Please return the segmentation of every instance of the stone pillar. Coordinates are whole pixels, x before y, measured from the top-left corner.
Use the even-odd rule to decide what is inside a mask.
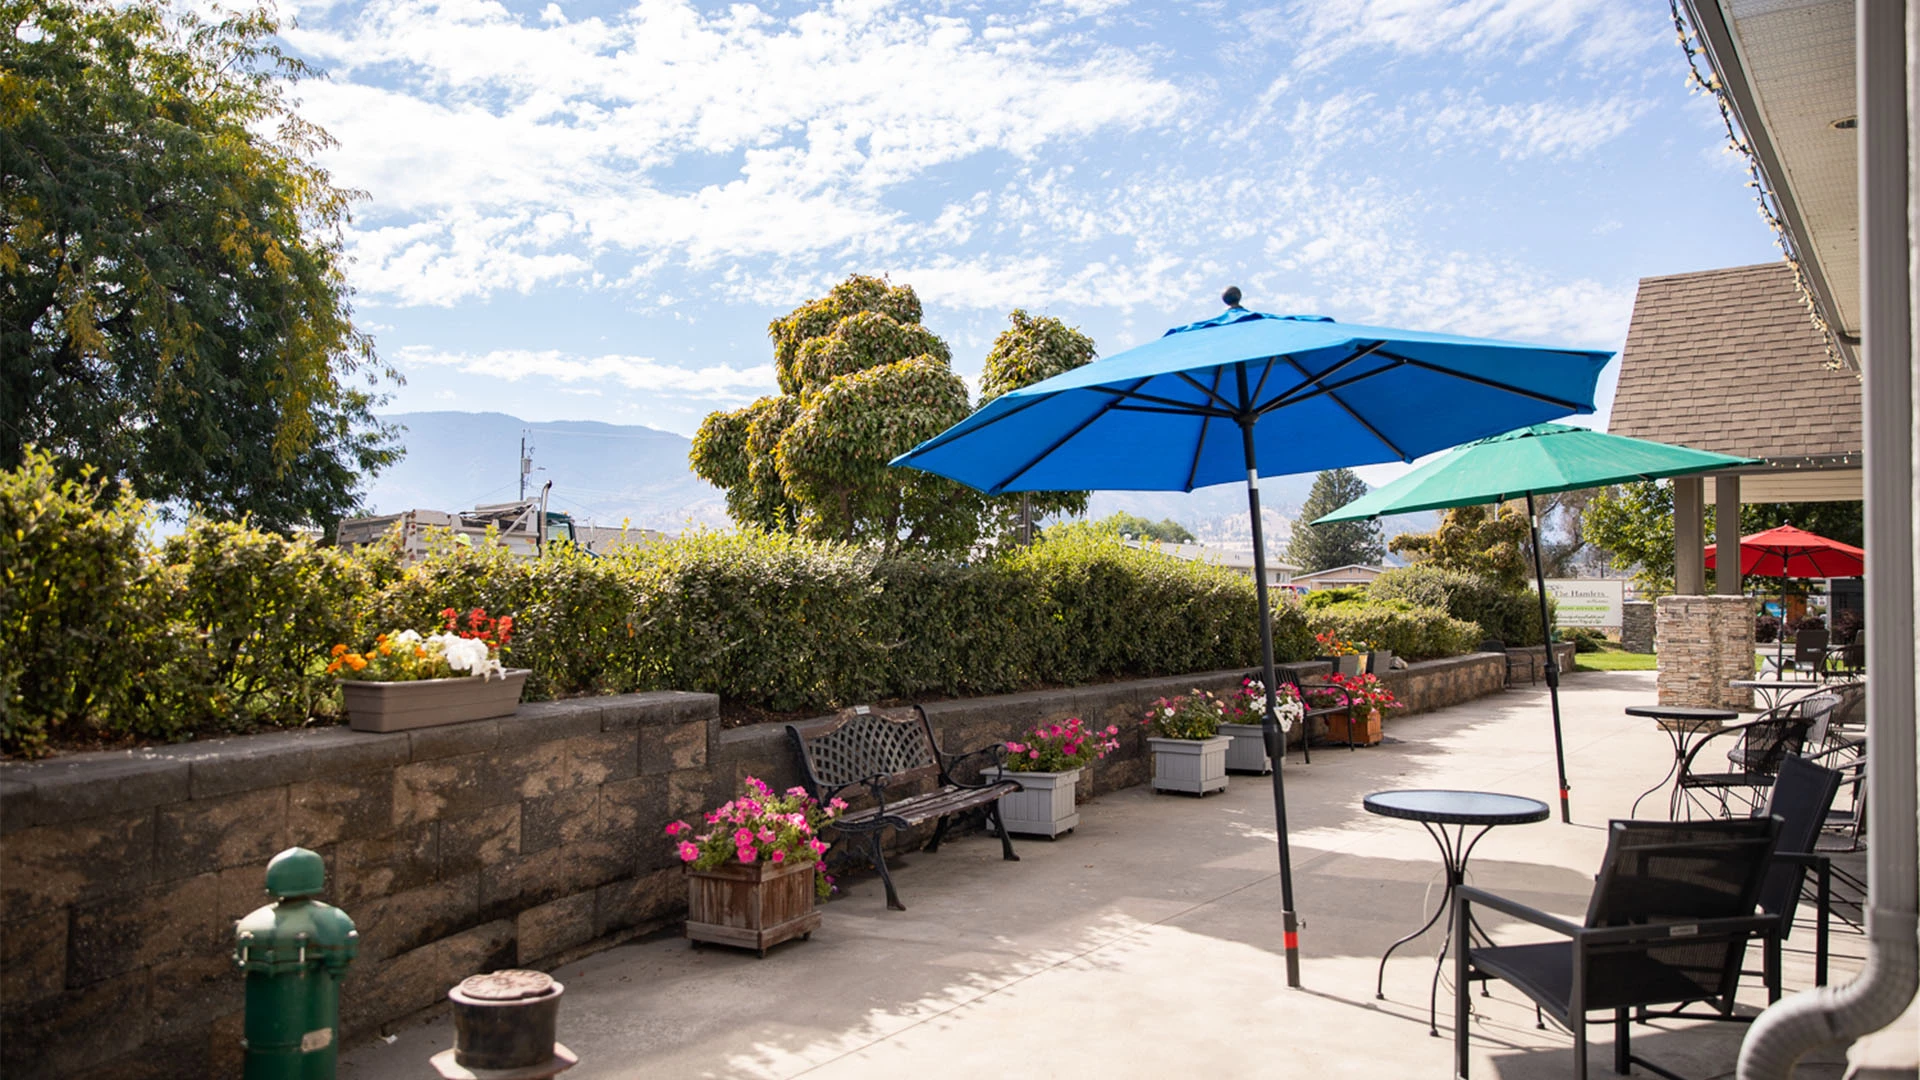
[[[1716,575],[1715,594],[1725,596],[1743,596],[1740,551],[1740,478],[1736,475],[1722,474],[1715,477],[1716,503]]]
[[[1746,597],[1679,595],[1661,598],[1657,603],[1658,667],[1656,685],[1659,704],[1733,708],[1751,708],[1752,691],[1729,687],[1730,680],[1753,677],[1753,606]]]
[[[1683,477],[1672,480],[1675,518],[1675,593],[1679,596],[1699,596],[1704,594],[1704,486],[1700,477]]]
[[[1649,601],[1626,601],[1623,605],[1621,644],[1627,652],[1647,654],[1655,652],[1655,605]]]

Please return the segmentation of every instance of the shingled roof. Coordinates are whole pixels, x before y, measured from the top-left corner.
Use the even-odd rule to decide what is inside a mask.
[[[1861,453],[1861,384],[1852,372],[1827,370],[1822,338],[1811,323],[1784,262],[1642,279],[1634,306],[1608,431],[1613,433],[1743,456],[1778,459]]]

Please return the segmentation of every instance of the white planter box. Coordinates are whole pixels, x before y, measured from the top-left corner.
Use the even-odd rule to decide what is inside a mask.
[[[1005,795],[999,800],[999,810],[1008,833],[1053,838],[1077,827],[1079,818],[1075,804],[1077,782],[1083,770],[1075,769],[1064,772],[1003,772],[995,778],[1015,781],[1024,785],[1025,790]]]
[[[1272,762],[1265,745],[1262,726],[1255,724],[1223,723],[1220,727],[1220,733],[1233,739],[1226,755],[1225,767],[1228,771],[1266,774],[1271,772]]]
[[[1153,787],[1157,790],[1185,792],[1199,794],[1226,789],[1228,782],[1226,768],[1228,748],[1234,740],[1230,736],[1220,735],[1206,740],[1186,740],[1149,737],[1147,741],[1154,755]]]

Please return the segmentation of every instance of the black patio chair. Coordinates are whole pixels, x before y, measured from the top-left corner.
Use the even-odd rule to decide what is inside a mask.
[[[1520,991],[1570,1029],[1574,1040],[1574,1078],[1587,1078],[1587,1013],[1611,1009],[1615,1028],[1614,1069],[1625,1075],[1634,1063],[1671,1080],[1682,1079],[1630,1052],[1630,1012],[1636,1008],[1704,1002],[1731,1016],[1744,953],[1751,937],[1765,935],[1779,919],[1755,912],[1759,890],[1770,865],[1779,822],[1771,817],[1699,822],[1611,821],[1609,844],[1582,926],[1474,887],[1459,887],[1454,906],[1455,974],[1456,1074],[1468,1077],[1470,981],[1500,980]],[[1502,913],[1562,935],[1564,941],[1498,946],[1471,943],[1475,908]]]
[[[1516,685],[1514,674],[1516,668],[1525,667],[1528,673],[1529,685],[1536,683],[1541,670],[1541,657],[1535,655],[1529,650],[1510,650],[1502,640],[1489,638],[1482,642],[1478,651],[1504,654],[1506,662],[1506,677],[1505,686],[1510,687]]]
[[[1829,720],[1841,701],[1837,695],[1821,693],[1777,705],[1754,720],[1721,728],[1696,744],[1681,763],[1677,784],[1680,792],[1679,813],[1694,805],[1705,806],[1708,798],[1717,804],[1719,816],[1747,816],[1759,811],[1763,791],[1771,788],[1784,758],[1801,755],[1810,743],[1823,743]]]
[[[1824,678],[1828,675],[1827,656],[1830,633],[1827,629],[1804,629],[1795,634],[1792,664],[1794,671],[1812,674],[1819,678]]]
[[[1809,870],[1815,878],[1815,986],[1827,984],[1833,873],[1830,857],[1818,851],[1819,841],[1843,778],[1842,773],[1800,757],[1783,759],[1765,811],[1780,822],[1773,863],[1763,881],[1758,900],[1760,911],[1778,918],[1778,926],[1766,936],[1765,980],[1770,1002],[1779,1000],[1781,989],[1781,953],[1794,925]]]

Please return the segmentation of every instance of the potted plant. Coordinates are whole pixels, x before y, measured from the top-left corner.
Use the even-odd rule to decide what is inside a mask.
[[[1352,743],[1367,746],[1376,745],[1382,741],[1382,712],[1404,707],[1377,676],[1368,674],[1359,676],[1335,677],[1331,680],[1346,690],[1352,703],[1350,714],[1331,714],[1328,719],[1328,739],[1335,742],[1348,742],[1350,730]]]
[[[504,668],[502,661],[514,630],[512,616],[489,617],[483,609],[473,608],[463,619],[453,607],[442,610],[442,628],[428,635],[409,628],[379,634],[368,647],[356,651],[341,643],[331,648],[325,672],[338,680],[350,726],[357,731],[390,732],[510,715],[516,711],[529,670]]]
[[[1367,642],[1346,639],[1331,631],[1315,633],[1315,639],[1321,650],[1321,655],[1316,658],[1331,664],[1332,674],[1346,676],[1359,675],[1363,660],[1362,655],[1371,648]]]
[[[1218,732],[1226,714],[1220,701],[1209,693],[1196,689],[1185,695],[1158,699],[1143,721],[1151,732],[1147,741],[1154,755],[1153,787],[1157,791],[1178,791],[1200,795],[1227,788],[1226,753],[1233,740]]]
[[[1004,795],[998,802],[1002,819],[1008,832],[1054,838],[1077,827],[1076,790],[1082,769],[1118,747],[1116,725],[1098,731],[1077,718],[1037,726],[1020,740],[1007,742],[998,777],[1018,780],[1025,790]]]
[[[1225,717],[1219,728],[1220,734],[1232,739],[1226,758],[1226,769],[1230,772],[1269,774],[1272,768],[1261,721],[1261,712],[1265,706],[1265,688],[1258,679],[1244,679],[1240,689],[1222,703]],[[1293,685],[1283,683],[1276,692],[1277,719],[1283,740],[1291,729],[1305,714]]]
[[[831,894],[833,885],[820,860],[829,846],[818,837],[819,830],[847,805],[837,798],[824,808],[798,786],[778,795],[760,779],[748,776],[740,796],[704,816],[706,831],[698,834],[687,822],[673,821],[664,828],[683,865],[688,887],[689,908],[685,934],[694,945],[707,942],[754,949],[763,957],[771,946],[796,937],[807,939],[821,923],[814,902]]]
[[[1394,655],[1393,650],[1377,647],[1371,647],[1368,653],[1365,668],[1366,673],[1376,675],[1384,674],[1392,670]]]

